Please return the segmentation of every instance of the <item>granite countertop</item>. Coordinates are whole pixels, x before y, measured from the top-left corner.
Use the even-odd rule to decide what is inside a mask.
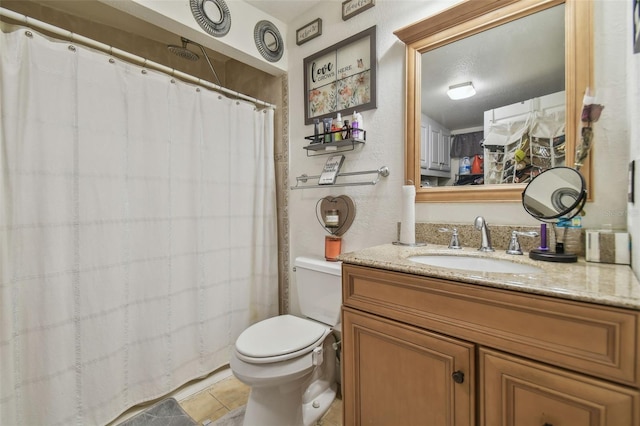
[[[473,248],[464,248],[460,250],[452,250],[444,246],[431,244],[421,247],[412,247],[386,244],[339,255],[339,259],[345,263],[456,281],[567,299],[625,308],[640,310],[640,283],[629,266],[586,262],[581,258],[575,263],[557,263],[532,260],[526,255],[509,255],[502,251],[483,253]],[[407,258],[416,255],[439,255],[478,256],[504,260],[536,266],[544,271],[539,273],[494,273],[435,267],[407,260]]]

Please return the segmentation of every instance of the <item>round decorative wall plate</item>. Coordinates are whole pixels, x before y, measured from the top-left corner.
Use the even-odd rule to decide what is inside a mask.
[[[204,31],[213,36],[217,37],[221,37],[225,35],[229,32],[231,25],[231,17],[229,9],[224,0],[190,0],[190,8],[195,19]]]
[[[257,48],[261,55],[267,60],[271,62],[276,62],[281,58],[284,52],[284,43],[281,34],[275,25],[271,21],[263,20],[257,23],[254,29],[254,40]]]

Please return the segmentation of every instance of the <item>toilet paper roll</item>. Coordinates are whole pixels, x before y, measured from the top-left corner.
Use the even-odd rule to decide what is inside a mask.
[[[403,244],[415,244],[415,200],[416,190],[414,185],[404,185],[402,188],[402,212],[400,236],[400,242]]]

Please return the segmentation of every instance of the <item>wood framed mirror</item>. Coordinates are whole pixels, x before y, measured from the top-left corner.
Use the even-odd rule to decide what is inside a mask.
[[[593,32],[592,21],[592,0],[466,0],[440,12],[394,32],[397,37],[406,44],[405,179],[416,184],[416,202],[488,202],[519,201],[526,184],[486,184],[482,185],[421,187],[421,156],[422,86],[423,76],[421,72],[422,54],[519,19],[560,5],[564,5],[565,106],[565,155],[567,166],[572,166],[577,143],[579,122],[585,90],[592,85],[593,72],[592,43]],[[585,165],[581,170],[589,188],[589,199],[593,196],[591,181],[590,165]]]

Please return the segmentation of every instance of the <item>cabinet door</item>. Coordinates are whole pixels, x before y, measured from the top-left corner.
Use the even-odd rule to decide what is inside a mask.
[[[480,388],[480,426],[637,426],[640,420],[638,411],[639,395],[638,391],[609,383],[505,354],[482,348],[479,350]]]
[[[441,168],[441,150],[442,146],[441,144],[442,134],[441,130],[429,124],[429,142],[427,160],[428,158],[428,164],[427,166],[429,169],[439,171]]]
[[[451,146],[451,135],[443,132],[441,135],[441,140],[440,155],[441,171],[451,171],[451,158],[450,154]]]
[[[343,308],[343,350],[342,354],[344,425],[414,426],[465,426],[474,425],[475,418],[474,391],[474,345],[428,332],[421,329],[349,309]]]
[[[421,168],[429,168],[429,163],[427,158],[428,154],[428,150],[429,140],[428,130],[427,126],[423,125],[421,127],[421,135],[420,158],[420,162]]]

